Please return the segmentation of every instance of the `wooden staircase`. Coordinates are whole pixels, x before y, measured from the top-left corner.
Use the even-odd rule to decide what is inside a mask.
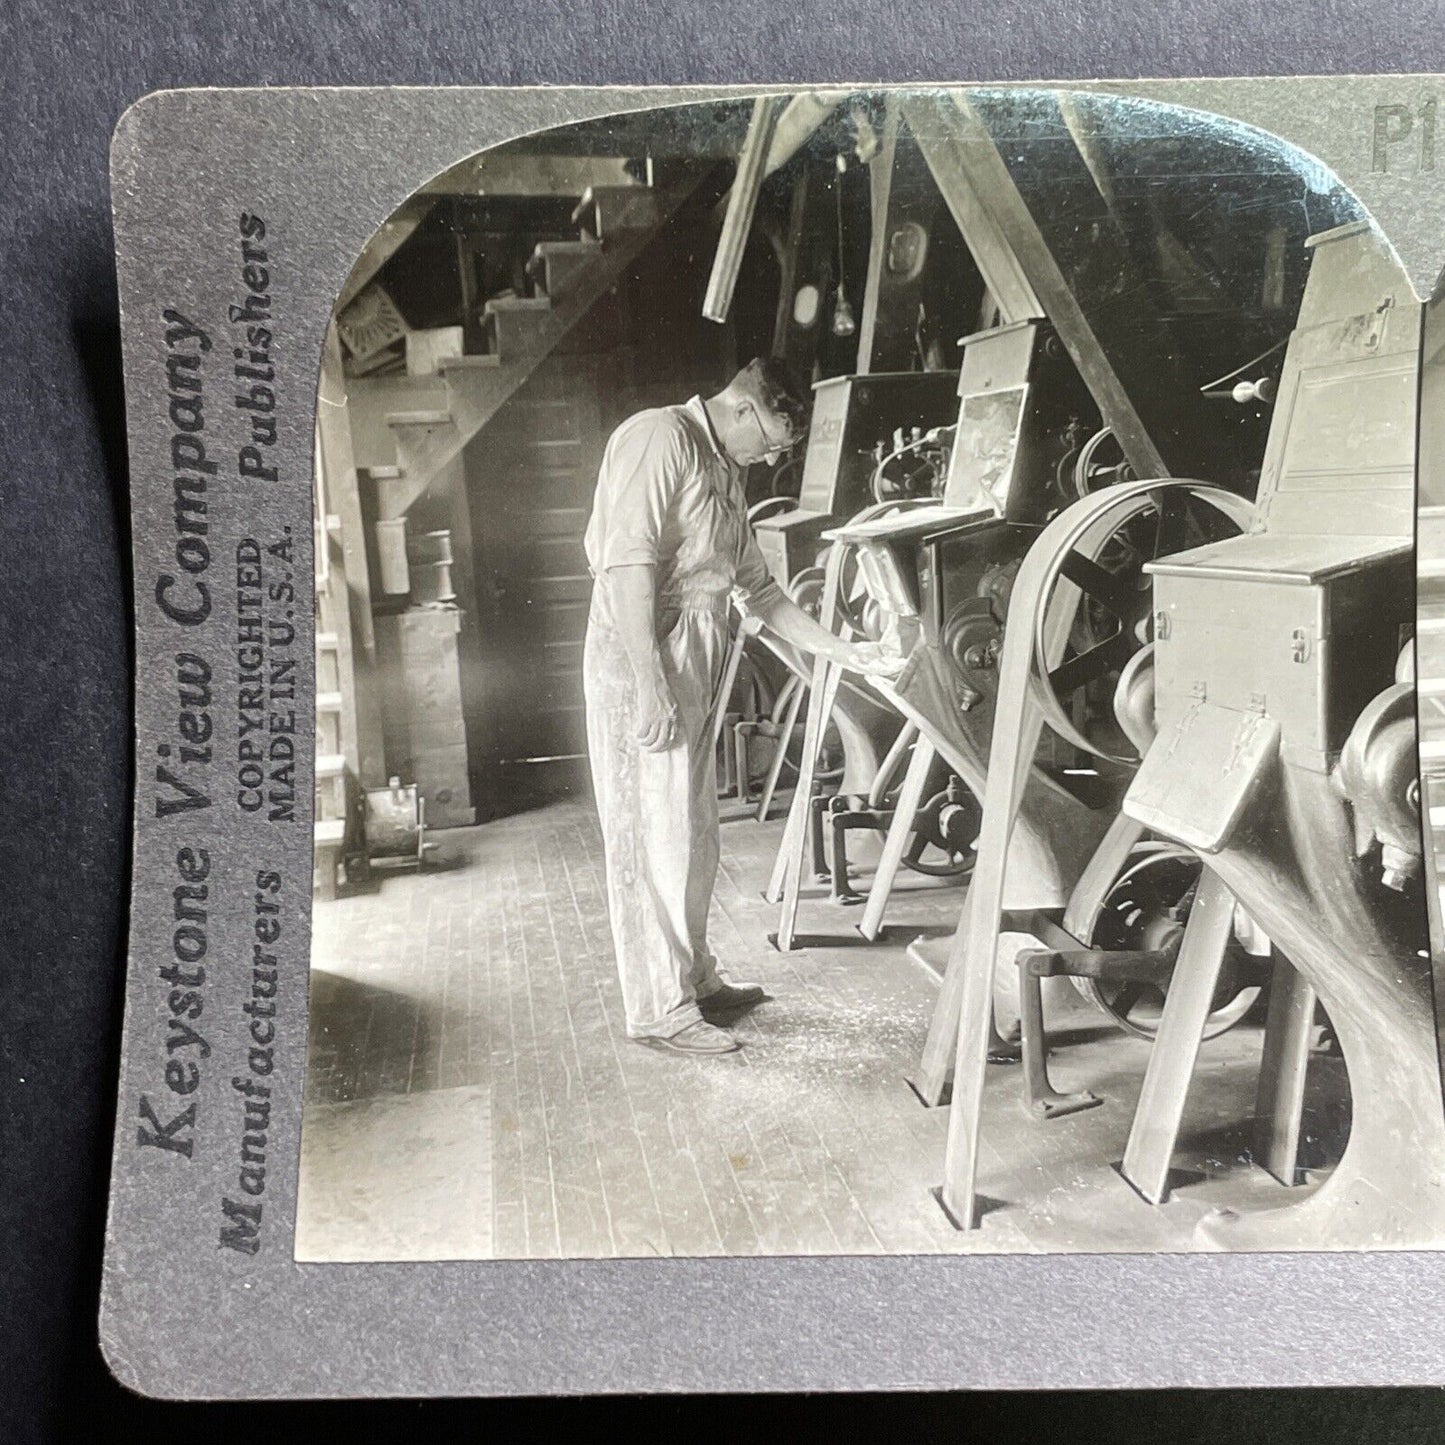
[[[315,881],[320,897],[333,897],[344,860],[365,859],[362,814],[367,789],[383,786],[390,772],[382,723],[376,604],[384,595],[368,555],[381,524],[402,519],[429,492],[441,502],[457,484],[457,460],[466,447],[600,300],[621,283],[660,230],[698,188],[708,170],[702,166],[675,185],[591,186],[573,209],[574,238],[538,240],[524,268],[527,295],[498,295],[483,306],[480,328],[457,325],[409,335],[406,375],[346,376],[337,327],[331,328],[323,368],[318,423],[316,672]],[[383,260],[407,240],[425,211],[419,204],[390,229],[380,253]],[[348,282],[347,297],[353,297],[380,266],[376,258]],[[464,351],[467,335],[480,339],[481,351]]]
[[[665,223],[696,188],[699,176],[663,191],[647,187],[600,187],[588,189],[571,215],[578,232],[576,240],[539,240],[525,268],[530,295],[496,297],[483,307],[483,351],[438,358],[430,375],[405,378],[355,378],[349,385],[353,408],[384,408],[386,436],[373,431],[358,440],[357,468],[374,491],[376,517],[382,521],[402,517],[605,293],[615,287]]]

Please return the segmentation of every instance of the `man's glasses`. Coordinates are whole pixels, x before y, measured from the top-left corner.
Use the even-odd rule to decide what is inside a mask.
[[[768,460],[779,458],[792,451],[800,438],[793,437],[783,442],[775,442],[768,436],[756,406],[749,401],[749,408],[764,448],[763,459]]]

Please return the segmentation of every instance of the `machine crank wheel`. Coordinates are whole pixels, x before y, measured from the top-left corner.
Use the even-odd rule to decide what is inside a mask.
[[[950,778],[948,786],[921,805],[915,818],[913,833],[902,859],[903,864],[915,873],[934,878],[958,878],[971,873],[976,860],[975,844],[982,824],[981,806],[970,790],[956,778]]]
[[[1049,602],[1038,611],[1033,642],[1034,691],[1049,726],[1061,737],[1084,752],[1116,762],[1130,763],[1138,760],[1112,753],[1079,730],[1066,701],[1101,679],[1116,673],[1151,639],[1151,589],[1143,564],[1244,530],[1253,507],[1237,494],[1196,481],[1169,478],[1123,484],[1079,501],[1064,516],[1077,511],[1078,519],[1048,558],[1044,595]]]
[[[1093,434],[1081,447],[1073,466],[1073,485],[1078,496],[1085,497],[1107,486],[1134,479],[1134,475],[1111,427],[1106,426]],[[1107,461],[1099,459],[1102,451],[1110,455]]]
[[[799,569],[787,587],[787,593],[795,604],[816,621],[820,615],[825,576],[822,565]]]
[[[1087,942],[1090,947],[1121,951],[1178,948],[1202,872],[1202,862],[1190,851],[1170,844],[1146,843],[1137,846],[1129,863],[1105,895]],[[1126,1032],[1147,1041],[1156,1038],[1168,983],[1077,978],[1072,980],[1078,991]],[[1233,941],[1228,949],[1202,1038],[1212,1040],[1237,1025],[1253,1008],[1261,993],[1261,985],[1249,978],[1248,955]]]

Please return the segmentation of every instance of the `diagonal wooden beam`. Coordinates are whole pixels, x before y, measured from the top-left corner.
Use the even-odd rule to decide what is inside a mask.
[[[985,199],[972,165],[966,164],[966,140],[957,119],[943,102],[920,99],[902,101],[903,117],[932,174],[987,287],[997,303],[1003,325],[1045,317],[1045,310],[1029,277]],[[977,137],[970,133],[966,139],[976,141]],[[993,147],[985,132],[983,139]]]
[[[316,461],[318,465],[317,492],[322,511],[317,546],[328,550],[327,589],[339,642],[338,665],[342,702],[341,733],[348,767],[364,788],[383,786],[386,778],[381,716],[375,679],[378,664],[372,613],[372,595],[366,548],[366,523],[355,463],[340,339],[334,321],[327,329],[318,389]],[[339,530],[333,538],[329,525],[334,514]]]
[[[869,163],[871,215],[870,244],[857,354],[857,371],[866,375],[871,369],[887,243],[888,217],[897,154],[901,117],[897,101],[890,98],[887,105],[879,150]]]
[[[1005,322],[1044,316],[1052,323],[1137,476],[1164,477],[1171,473],[1042,235],[982,119],[965,96],[953,93],[905,100],[904,115],[984,279],[998,301]]]
[[[436,203],[433,196],[411,198],[381,226],[361,254],[341,289],[334,310],[338,315],[375,278],[386,263],[414,233]]]
[[[763,171],[764,177],[770,176],[780,169],[798,153],[847,98],[858,92],[847,90],[806,91],[791,97],[779,116],[766,155]],[[732,192],[730,187],[719,200],[715,214],[719,222],[725,216]]]

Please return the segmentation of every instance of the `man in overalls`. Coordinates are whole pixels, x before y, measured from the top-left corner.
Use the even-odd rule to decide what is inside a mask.
[[[737,1039],[713,1022],[762,1001],[763,989],[728,982],[707,945],[707,914],[718,868],[720,845],[711,715],[729,647],[728,600],[736,592],[749,613],[786,641],[865,673],[896,674],[903,660],[875,643],[847,643],[797,608],[770,577],[745,515],[744,469],[755,463],[773,464],[797,443],[806,425],[806,405],[777,363],[757,358],[714,397],[637,413],[615,430],[604,454],[584,548],[595,581],[583,658],[589,753],[605,851],[609,912],[630,1038],[683,1053],[720,1054],[737,1049]]]

